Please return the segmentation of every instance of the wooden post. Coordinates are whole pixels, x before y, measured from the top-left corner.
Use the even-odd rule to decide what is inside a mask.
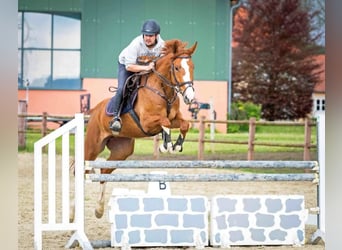
[[[203,160],[204,154],[204,141],[205,129],[205,125],[204,121],[205,117],[203,116],[200,117],[199,126],[199,130],[198,147],[198,160]]]
[[[19,113],[20,117],[18,117],[18,147],[23,149],[26,148],[26,134],[27,124],[25,115],[27,115],[27,101],[25,100],[19,100],[18,109],[18,115]]]
[[[253,160],[254,158],[254,143],[255,137],[256,123],[256,118],[252,117],[251,117],[249,121],[249,132],[248,147],[248,151],[247,160]]]
[[[309,161],[310,159],[310,155],[311,137],[311,133],[310,120],[307,118],[305,118],[305,123],[304,127],[305,131],[304,140],[304,147],[303,160],[305,161]]]
[[[42,138],[46,136],[47,134],[47,116],[48,116],[47,112],[43,112],[42,117],[42,125],[41,132]],[[45,154],[47,151],[47,146],[45,145],[42,149]]]
[[[42,126],[41,130],[42,128],[41,133],[42,137],[46,136],[47,134],[47,116],[48,116],[47,112],[43,112],[42,119]]]

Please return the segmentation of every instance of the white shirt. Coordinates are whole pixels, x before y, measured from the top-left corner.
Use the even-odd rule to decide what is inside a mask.
[[[143,35],[139,35],[134,39],[132,41],[127,47],[123,49],[119,55],[119,63],[124,64],[127,68],[127,65],[133,64],[137,64],[137,58],[140,56],[153,56],[157,57],[160,55],[160,51],[161,49],[164,45],[164,40],[158,34],[157,40],[157,44],[152,48],[151,49],[146,46],[143,37]]]

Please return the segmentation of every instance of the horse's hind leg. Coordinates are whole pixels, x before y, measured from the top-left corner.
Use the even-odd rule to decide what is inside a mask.
[[[110,151],[110,155],[108,159],[106,159],[112,161],[117,160],[124,160],[134,152],[134,139],[132,138],[118,137],[114,137],[107,141],[107,147]],[[106,182],[100,182],[100,191],[95,210],[95,215],[97,218],[101,218],[103,216],[104,212],[105,196],[106,186]],[[101,169],[101,174],[109,174],[115,170],[116,169]]]
[[[106,187],[106,182],[100,182],[100,190],[99,195],[96,206],[95,210],[95,214],[96,218],[101,218],[103,216],[104,212],[104,204],[105,200],[104,196]]]
[[[96,134],[96,130],[95,133],[91,134],[94,130],[88,129],[87,132],[85,140],[84,151],[84,159],[87,160],[95,160],[99,154],[103,151],[107,140],[107,137],[102,140],[95,136],[92,134]],[[72,222],[74,221],[75,213],[75,203],[74,199],[72,199],[70,204],[69,217],[69,221]],[[74,162],[73,160],[70,166],[70,170],[75,176]],[[85,174],[94,173],[94,172],[93,168],[92,170],[85,170]]]

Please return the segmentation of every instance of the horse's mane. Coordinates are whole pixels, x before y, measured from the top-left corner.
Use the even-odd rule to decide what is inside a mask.
[[[164,56],[170,55],[170,54],[174,56],[172,57],[176,57],[183,54],[191,54],[190,49],[186,49],[186,47],[188,43],[186,42],[181,42],[183,41],[177,39],[173,39],[173,40],[166,40],[163,48],[161,52]]]

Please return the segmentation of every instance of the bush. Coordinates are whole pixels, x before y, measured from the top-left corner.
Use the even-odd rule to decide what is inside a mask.
[[[252,117],[255,117],[257,121],[258,120],[260,119],[261,115],[261,105],[257,105],[250,102],[241,102],[240,101],[232,103],[231,109],[231,113],[228,117],[228,120],[248,120]],[[228,132],[231,133],[241,132],[245,132],[249,130],[249,125],[247,124],[239,125],[241,124],[229,124],[228,127]]]

